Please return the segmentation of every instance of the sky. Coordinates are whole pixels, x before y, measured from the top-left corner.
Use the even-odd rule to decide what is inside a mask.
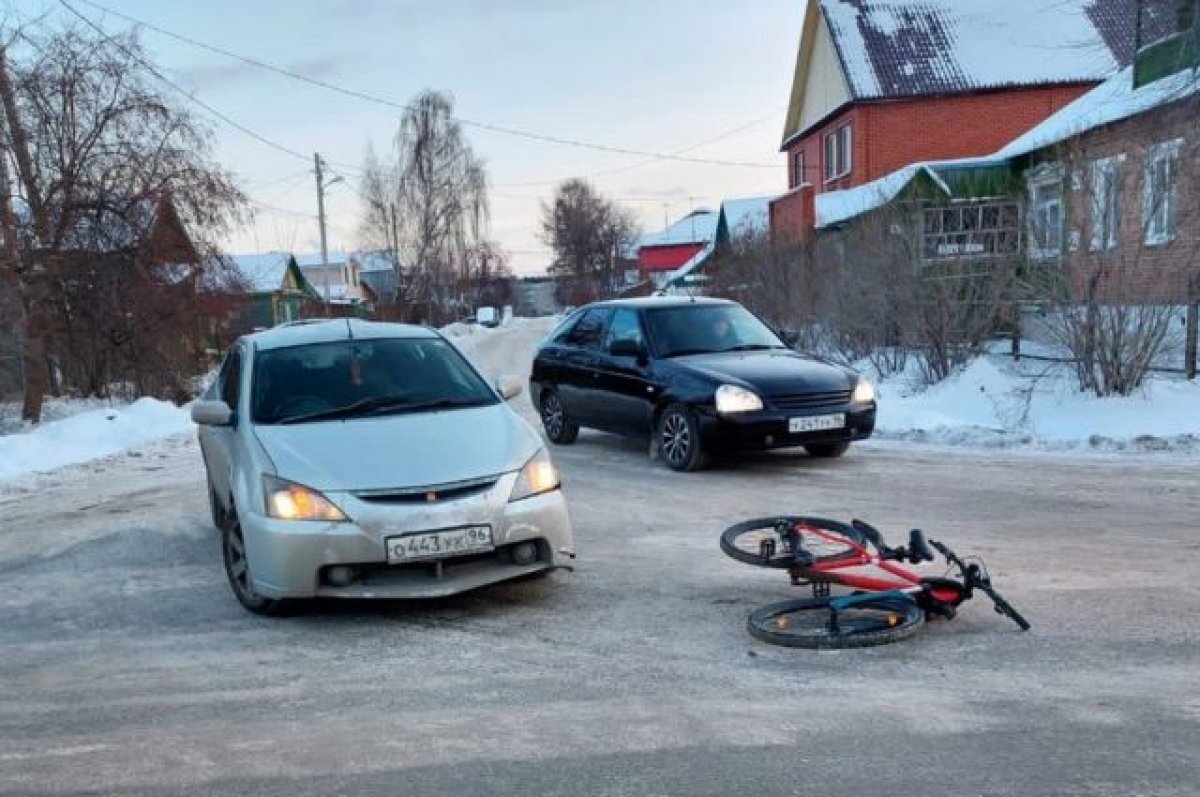
[[[805,0],[211,0],[69,0],[82,13],[112,33],[132,26],[98,5],[176,33],[353,90],[405,103],[426,87],[452,93],[460,119],[619,148],[757,165],[727,166],[666,161],[535,141],[468,125],[465,132],[473,149],[487,164],[491,185],[491,235],[507,252],[514,272],[542,273],[552,257],[539,236],[540,209],[560,179],[588,176],[601,192],[633,210],[647,233],[698,208],[715,207],[725,198],[785,191],[787,167],[779,149]],[[400,110],[330,92],[143,29],[142,41],[165,74],[226,117],[303,157],[280,152],[213,118],[217,160],[234,174],[255,205],[254,220],[225,241],[230,253],[320,251],[312,154],[318,152],[346,182],[329,186],[326,195],[330,251],[351,251],[359,246],[357,177],[368,143],[386,150],[399,124]],[[51,24],[70,15],[54,0],[6,0],[2,5]]]

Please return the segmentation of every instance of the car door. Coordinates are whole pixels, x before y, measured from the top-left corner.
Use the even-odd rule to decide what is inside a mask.
[[[565,337],[557,370],[559,374],[556,386],[567,415],[576,423],[587,426],[594,426],[598,423],[596,393],[597,367],[611,310],[597,306],[584,311],[579,320]]]
[[[635,308],[622,307],[614,309],[601,353],[597,356],[596,411],[602,428],[626,434],[641,434],[649,431],[656,392],[651,379],[651,366],[639,314]]]
[[[236,441],[235,425],[225,427],[201,426],[199,434],[200,444],[211,484],[218,498],[226,505],[231,494],[231,480],[233,451]],[[243,377],[244,353],[241,344],[235,344],[230,350],[210,391],[212,398],[224,401],[234,412],[234,424],[247,421],[239,417],[240,412]]]

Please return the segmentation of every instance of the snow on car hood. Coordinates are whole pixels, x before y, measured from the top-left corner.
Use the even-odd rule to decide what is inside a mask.
[[[485,407],[288,425],[259,425],[254,432],[277,468],[277,476],[325,491],[372,490],[439,485],[518,470],[541,446],[540,438],[506,405],[498,404]]]

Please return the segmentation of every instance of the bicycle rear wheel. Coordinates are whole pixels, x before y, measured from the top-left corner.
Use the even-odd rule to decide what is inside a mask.
[[[751,614],[747,623],[749,633],[761,641],[788,647],[815,649],[841,649],[874,646],[903,640],[913,635],[924,623],[924,610],[908,596],[882,595],[876,598],[865,598],[837,612],[837,622],[835,627],[830,604],[839,598],[831,597],[787,601],[762,607]]]
[[[820,530],[821,534],[800,532],[802,548],[812,556],[814,562],[824,562],[856,556],[854,545],[865,547],[868,543],[866,537],[852,526],[825,518],[792,516],[778,516],[750,520],[731,526],[722,533],[720,543],[722,551],[735,560],[756,566],[772,568],[789,568],[794,562],[794,552],[790,550],[779,528],[781,524],[805,526]]]

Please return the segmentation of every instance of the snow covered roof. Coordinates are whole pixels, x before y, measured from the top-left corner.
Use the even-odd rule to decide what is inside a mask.
[[[706,209],[695,211],[671,225],[661,232],[642,236],[637,244],[639,248],[693,244],[706,244],[714,240],[719,214]]]
[[[720,212],[724,219],[726,233],[733,238],[745,235],[766,232],[769,226],[769,211],[771,202],[778,195],[772,194],[727,200],[722,203]]]
[[[954,93],[1006,87],[1099,81],[1127,64],[1132,56],[1135,24],[1134,0],[841,0],[819,0],[854,99],[874,99]]]
[[[938,172],[960,168],[995,166],[1003,163],[1002,159],[988,157],[924,162],[913,164],[855,188],[821,193],[815,196],[816,227],[820,229],[836,225],[884,206],[896,198],[919,174],[923,174],[948,195],[953,192]]]
[[[350,257],[358,264],[360,273],[383,271],[393,271],[393,259],[390,252],[377,250],[355,252]]]
[[[329,252],[326,261],[323,262],[322,257],[320,253],[302,253],[294,255],[298,266],[302,269],[320,267],[324,265],[335,266],[342,266],[346,264],[349,256],[344,252]]]
[[[251,292],[271,292],[282,288],[287,269],[290,254],[281,252],[271,252],[263,254],[235,255],[230,258],[235,268],[245,277]]]
[[[1091,91],[1083,95],[995,153],[997,158],[1013,158],[1057,144],[1083,132],[1143,113],[1165,104],[1197,94],[1200,90],[1200,70],[1184,70],[1137,88],[1133,84],[1133,66],[1121,71]]]

